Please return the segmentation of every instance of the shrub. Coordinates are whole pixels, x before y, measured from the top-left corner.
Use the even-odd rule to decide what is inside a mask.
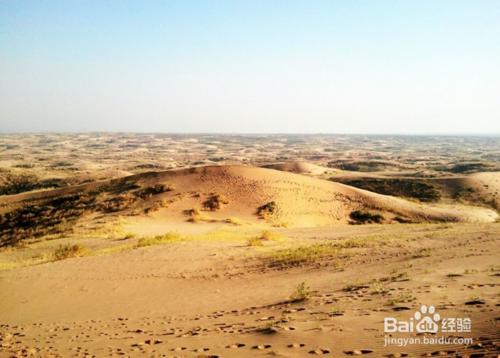
[[[310,297],[311,293],[309,286],[307,286],[305,282],[300,282],[302,283],[298,284],[295,290],[291,295],[289,299],[290,302],[301,302],[306,300]]]
[[[11,195],[33,190],[40,189],[59,187],[64,186],[65,182],[60,179],[51,179],[39,180],[36,176],[32,175],[25,174],[21,175],[14,175],[10,174],[5,177],[4,183],[0,188],[0,195]]]
[[[198,208],[191,208],[193,209],[184,210],[184,214],[190,217],[188,220],[190,222],[197,223],[195,222],[210,221],[212,220],[207,216],[202,213]]]
[[[128,194],[121,194],[109,199],[97,205],[97,209],[106,213],[115,212],[127,209],[129,207],[134,203],[134,198]]]
[[[276,213],[277,209],[277,205],[276,202],[272,201],[258,207],[257,212],[258,215],[263,218],[266,218]]]
[[[173,189],[169,186],[162,184],[156,184],[156,185],[148,187],[135,191],[133,194],[137,197],[144,199],[150,198],[151,196],[163,193],[163,192],[172,191]]]
[[[95,198],[90,197],[82,194],[73,194],[52,199],[37,205],[26,205],[6,213],[0,216],[0,247],[4,246],[13,245],[22,240],[40,237],[53,234],[66,233],[72,231],[72,223],[85,213],[86,211],[95,206]]]
[[[216,211],[221,209],[223,205],[225,205],[229,203],[228,199],[222,195],[218,194],[212,194],[204,201],[203,205],[205,209],[212,211]]]
[[[382,215],[376,214],[372,214],[369,212],[358,210],[350,212],[350,217],[352,220],[351,224],[355,224],[376,223],[381,223],[384,219]]]
[[[54,260],[61,260],[69,258],[76,257],[84,256],[86,249],[83,247],[77,244],[68,244],[66,245],[60,245],[54,252],[53,257],[54,255]]]

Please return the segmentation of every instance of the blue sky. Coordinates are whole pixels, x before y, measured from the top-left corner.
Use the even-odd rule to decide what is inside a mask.
[[[2,0],[0,4],[0,132],[83,131],[279,133],[418,133],[500,134],[500,1],[421,0],[417,1],[274,1],[13,1]]]

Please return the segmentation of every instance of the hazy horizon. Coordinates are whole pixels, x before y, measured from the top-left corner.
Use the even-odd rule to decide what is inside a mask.
[[[188,134],[315,134],[500,136],[500,41],[500,1],[442,1],[358,1],[352,2],[330,1],[254,1],[135,2],[131,1],[87,2],[0,2],[0,133],[77,133],[100,132]]]

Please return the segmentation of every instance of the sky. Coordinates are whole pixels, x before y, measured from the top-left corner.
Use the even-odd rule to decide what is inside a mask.
[[[0,132],[85,132],[89,131],[203,133],[319,133],[428,134],[500,134],[500,0],[400,0],[289,1],[268,0],[144,1],[0,0]]]

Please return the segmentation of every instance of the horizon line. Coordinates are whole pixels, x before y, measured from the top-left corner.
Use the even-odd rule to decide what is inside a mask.
[[[275,135],[292,136],[351,136],[421,136],[476,137],[500,137],[500,132],[496,133],[460,133],[432,132],[428,133],[416,132],[412,133],[404,132],[391,133],[355,132],[350,133],[344,132],[194,132],[146,131],[101,131],[97,130],[95,131],[37,131],[31,132],[27,131],[15,132],[8,132],[0,131],[0,135],[31,135],[54,134],[64,134],[68,135],[85,134],[129,134],[148,135],[155,134],[188,136],[206,135],[249,136],[271,136]]]

